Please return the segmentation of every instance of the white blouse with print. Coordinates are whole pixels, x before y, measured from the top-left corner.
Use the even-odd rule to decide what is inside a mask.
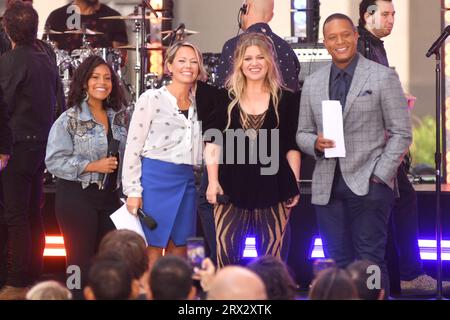
[[[135,107],[129,128],[124,158],[122,183],[124,194],[130,197],[141,197],[142,191],[141,180],[141,157],[179,164],[187,164],[191,165],[200,164],[202,160],[202,143],[201,130],[196,111],[195,98],[191,96],[191,104],[189,108],[188,118],[179,112],[176,98],[165,87],[148,90],[141,95]]]

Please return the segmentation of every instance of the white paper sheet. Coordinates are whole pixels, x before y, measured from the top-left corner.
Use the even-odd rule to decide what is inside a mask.
[[[146,243],[147,244],[145,236],[143,231],[142,226],[138,217],[131,214],[128,211],[125,204],[112,214],[109,216],[118,230],[125,229],[133,231],[141,235]]]
[[[344,135],[343,124],[342,107],[340,101],[332,100],[328,100],[326,101],[322,101],[322,109],[323,131],[324,138],[329,139],[335,141],[335,147],[325,149],[325,158],[330,158],[345,157],[346,155]]]

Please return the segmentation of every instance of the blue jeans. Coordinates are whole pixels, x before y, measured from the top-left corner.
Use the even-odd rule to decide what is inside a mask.
[[[343,269],[356,260],[369,260],[380,266],[382,274],[382,285],[388,293],[389,280],[385,260],[385,254],[387,238],[389,217],[394,199],[394,192],[385,184],[371,182],[368,194],[364,196],[358,196],[351,191],[346,184],[341,174],[337,172],[334,179],[331,197],[328,205],[315,205],[319,229],[323,242],[325,255],[335,260],[337,265]]]

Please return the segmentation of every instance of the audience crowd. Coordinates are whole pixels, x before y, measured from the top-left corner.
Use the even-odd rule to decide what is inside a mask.
[[[218,270],[210,258],[205,258],[200,268],[192,267],[187,258],[173,255],[166,255],[158,259],[150,270],[144,238],[131,230],[114,230],[105,235],[101,242],[97,255],[92,259],[88,273],[87,284],[83,291],[85,300],[246,300],[292,300],[299,299],[298,288],[287,265],[280,260],[268,255],[256,258],[245,266],[227,266]],[[335,267],[321,270],[311,284],[308,299],[313,300],[380,300],[385,297],[382,289],[368,287],[369,269],[374,264],[366,259],[352,264],[345,269]],[[38,283],[29,289],[26,296],[26,300],[67,300],[76,299],[63,283],[51,280]]]

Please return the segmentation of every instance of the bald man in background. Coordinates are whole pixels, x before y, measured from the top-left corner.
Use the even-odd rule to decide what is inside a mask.
[[[263,33],[272,40],[276,53],[276,58],[285,86],[294,92],[299,92],[300,88],[299,83],[300,64],[295,53],[289,44],[284,40],[273,32],[268,24],[272,19],[274,15],[274,0],[245,0],[239,11],[239,29],[245,33],[252,32]],[[208,183],[208,178],[206,172],[204,172],[198,195],[198,212],[206,240],[210,249],[210,255],[212,260],[216,263],[216,235],[214,222],[213,209],[212,205],[207,202],[205,194]],[[222,50],[220,62],[218,68],[218,74],[216,84],[219,87],[224,87],[228,76],[232,72],[233,66],[233,55],[240,37],[239,35],[225,42]],[[289,249],[290,237],[290,226],[288,222],[286,228],[284,238],[284,245],[281,251],[281,256],[284,261],[287,261]],[[298,181],[300,178],[300,167],[294,173]],[[299,207],[294,207],[290,215],[295,214]]]
[[[267,295],[265,286],[261,278],[255,273],[243,267],[237,266],[228,266],[218,271],[212,283],[207,296],[208,300],[267,300]]]
[[[253,32],[263,33],[273,41],[275,48],[279,66],[285,85],[290,89],[295,92],[300,90],[299,85],[299,79],[300,65],[295,53],[289,44],[284,40],[273,32],[268,24],[272,19],[274,15],[274,0],[246,0],[240,9],[239,14],[241,23],[239,27],[244,33]],[[217,82],[219,87],[223,87],[229,74],[232,70],[233,66],[233,56],[238,40],[240,36],[236,36],[225,43],[222,50],[221,58],[218,70],[218,77]]]

